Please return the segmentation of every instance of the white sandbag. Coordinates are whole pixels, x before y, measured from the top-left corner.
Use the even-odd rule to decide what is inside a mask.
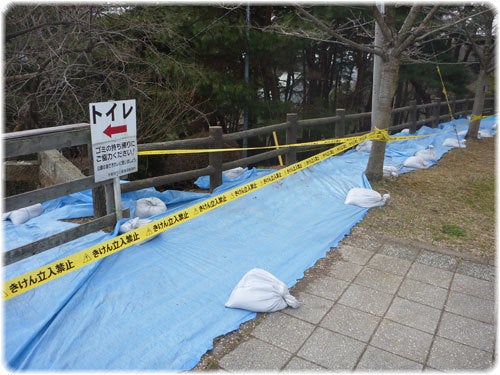
[[[43,213],[43,206],[39,203],[34,205],[33,205],[16,210],[14,210],[4,215],[3,214],[3,219],[10,219],[13,224],[16,225],[22,224],[26,222],[32,218],[39,216]]]
[[[437,160],[437,156],[433,149],[434,147],[433,145],[429,145],[427,149],[423,150],[417,151],[414,156],[417,156],[421,158],[425,161],[427,162],[428,161],[436,162]]]
[[[237,168],[230,169],[223,172],[222,172],[225,177],[230,180],[233,180],[237,178],[243,174],[245,170],[244,168],[240,167],[235,167]]]
[[[356,151],[361,152],[370,152],[372,147],[372,143],[374,143],[370,140],[368,140],[362,142],[356,146]]]
[[[488,129],[478,130],[478,139],[485,138],[493,137],[493,135]]]
[[[164,212],[167,210],[167,206],[165,204],[161,199],[154,197],[149,197],[147,198],[142,198],[137,200],[135,212],[133,217],[145,218],[153,216]]]
[[[465,148],[465,140],[461,140],[459,144],[458,140],[455,138],[446,138],[443,143],[442,146],[448,147],[461,148]]]
[[[138,228],[151,222],[151,220],[149,219],[145,219],[137,217],[126,221],[126,222],[120,225],[119,230],[119,234],[122,234]],[[143,241],[137,243],[137,245],[147,242],[156,237],[157,236],[153,236]]]
[[[348,193],[345,200],[344,204],[356,205],[365,208],[370,208],[384,205],[386,201],[390,198],[389,194],[382,195],[376,191],[370,189],[364,188],[351,188]]]
[[[120,225],[119,229],[119,233],[122,234],[138,228],[142,226],[151,222],[151,220],[149,219],[142,219],[138,217],[137,217],[127,221]]]
[[[428,164],[428,163],[419,156],[411,156],[404,161],[403,166],[408,168],[412,168],[421,169],[427,168]]]
[[[268,272],[262,269],[255,268],[246,273],[234,288],[229,298],[225,304],[225,307],[243,309],[255,312],[273,312],[284,309],[288,306],[295,308],[299,307],[299,302],[290,294],[286,285],[281,281]]]
[[[386,177],[398,177],[398,168],[397,168],[394,166],[385,166],[384,164],[383,169],[383,176]]]

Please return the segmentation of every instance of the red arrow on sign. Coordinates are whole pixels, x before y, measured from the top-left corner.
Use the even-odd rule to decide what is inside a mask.
[[[108,126],[103,132],[105,134],[109,137],[111,138],[113,134],[126,133],[127,131],[127,125],[123,125],[113,126],[110,124]]]

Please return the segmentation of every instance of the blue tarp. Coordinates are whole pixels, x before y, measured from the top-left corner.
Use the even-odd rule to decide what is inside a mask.
[[[142,245],[136,245],[4,302],[4,348],[6,365],[13,370],[148,370],[179,371],[193,368],[205,352],[212,348],[213,338],[238,328],[240,324],[255,317],[253,312],[223,307],[234,287],[244,274],[254,267],[267,270],[290,287],[332,247],[336,246],[367,213],[367,209],[343,204],[346,195],[351,187],[371,187],[364,175],[368,154],[351,150],[340,156],[330,158],[168,230]],[[4,222],[4,246],[7,250],[75,225],[59,220],[92,215],[90,192],[86,191],[44,203],[45,213],[19,226]],[[401,165],[407,157],[433,143],[438,159],[451,148],[441,146],[444,139],[455,137],[452,124],[448,123],[435,130],[424,126],[417,134],[433,134],[429,137],[389,143],[387,148],[385,164],[398,167],[400,173],[409,172]],[[4,281],[113,237],[117,233],[118,223],[114,233],[98,232],[4,267]],[[207,198],[211,194],[170,191],[160,193],[153,189],[146,189],[123,195],[124,206],[134,210],[136,199],[155,195],[167,204],[169,214]],[[212,194],[217,194],[270,172],[266,170],[245,171],[245,177],[236,181],[227,181]],[[491,129],[496,119],[482,120],[482,128]],[[467,119],[453,121],[463,131]]]

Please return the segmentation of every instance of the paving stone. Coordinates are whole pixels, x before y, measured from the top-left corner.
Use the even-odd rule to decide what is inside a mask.
[[[467,294],[451,291],[445,306],[446,311],[474,319],[484,322],[493,324],[495,320],[495,302],[492,300],[478,298]]]
[[[338,250],[343,259],[332,263],[322,277],[307,281],[295,296],[304,303],[297,309],[290,308],[268,315],[254,330],[251,339],[242,343],[219,361],[222,371],[236,372],[247,371],[348,371],[352,370],[397,371],[419,371],[482,370],[493,368],[496,342],[495,307],[495,262],[481,264],[450,255],[389,241],[379,241],[371,238],[349,243]]]
[[[267,315],[263,321],[253,330],[252,335],[264,341],[275,345],[283,349],[293,352],[297,351],[314,330],[315,326],[311,324],[279,312],[275,312],[275,313]]]
[[[394,295],[379,291],[359,285],[351,284],[341,297],[338,302],[344,305],[352,307],[375,315],[382,316],[387,310]]]
[[[355,247],[346,245],[341,247],[338,251],[341,255],[343,260],[361,265],[365,265],[372,256],[373,256],[374,252],[372,251]]]
[[[280,370],[292,356],[292,354],[282,349],[281,349],[257,339],[253,338],[242,343],[235,349],[227,354],[219,360],[219,365],[225,370],[237,372],[247,370],[257,371],[260,370]]]
[[[387,255],[392,256],[411,261],[415,260],[418,255],[420,251],[416,249],[406,246],[400,244],[388,243],[384,243],[381,248],[380,252]]]
[[[377,269],[378,270],[399,275],[405,275],[412,264],[409,260],[403,259],[396,257],[383,254],[375,254],[370,260],[367,265],[368,267]]]
[[[432,285],[415,280],[409,279],[405,279],[402,284],[398,292],[398,295],[403,298],[428,305],[435,308],[440,309],[444,306],[448,293],[447,289],[442,288]]]
[[[366,345],[361,342],[343,335],[318,327],[297,354],[298,356],[331,370],[352,370],[357,362]]]
[[[384,319],[380,325],[372,338],[371,345],[417,362],[423,364],[431,346],[433,337],[433,335]]]
[[[423,370],[423,365],[413,361],[388,352],[372,346],[368,346],[360,361],[356,367],[356,370],[375,370],[380,371],[395,370],[399,371],[404,370]]]
[[[396,296],[385,316],[385,318],[390,319],[394,321],[432,334],[434,334],[438,324],[441,313],[441,310],[440,310],[418,303],[397,297]]]
[[[365,267],[358,275],[354,280],[353,283],[360,285],[366,286],[377,290],[389,293],[395,293],[399,287],[404,276],[401,276],[367,267]]]
[[[370,251],[377,251],[380,246],[380,242],[378,241],[374,241],[372,238],[363,236],[358,236],[352,237],[348,235],[344,241],[342,243],[342,247],[347,246],[351,246]]]
[[[367,342],[370,338],[377,326],[381,318],[337,303],[327,315],[325,316],[320,325],[325,328],[335,331],[356,339]]]
[[[489,265],[485,265],[473,262],[467,261],[462,261],[457,268],[456,272],[469,276],[474,277],[492,282],[496,281],[495,280],[495,267]]]
[[[300,302],[300,306],[297,308],[286,307],[282,312],[314,324],[317,324],[321,320],[334,304],[331,300],[315,296],[311,294],[305,292],[301,292],[296,295],[297,300]]]
[[[456,269],[458,262],[457,258],[449,255],[432,252],[423,250],[417,257],[416,260],[419,263],[426,264],[426,265],[450,271],[454,271]]]
[[[493,357],[492,353],[487,352],[477,349],[452,341],[440,337],[436,337],[433,344],[428,360],[427,364],[434,369],[445,371],[456,370],[485,370],[493,367]]]
[[[326,276],[322,276],[315,279],[311,281],[306,285],[305,290],[307,292],[314,295],[335,301],[340,297],[349,284],[345,281]]]
[[[283,370],[286,371],[319,371],[323,372],[327,369],[311,362],[298,357],[293,357]]]
[[[414,262],[407,274],[406,277],[423,282],[427,283],[444,288],[449,288],[451,282],[453,277],[453,273],[449,271],[430,266],[420,263]]]
[[[361,270],[363,267],[355,263],[343,261],[337,261],[331,265],[327,272],[331,276],[337,279],[340,279],[348,282],[352,281]]]
[[[492,324],[484,323],[476,320],[445,312],[440,323],[439,329],[437,334],[442,337],[452,340],[486,351],[493,352],[495,343],[496,329]]]
[[[492,282],[461,274],[457,273],[454,278],[451,286],[451,290],[467,294],[473,295],[480,298],[495,300],[495,284]]]

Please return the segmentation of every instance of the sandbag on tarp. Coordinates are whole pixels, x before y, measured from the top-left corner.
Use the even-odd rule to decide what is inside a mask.
[[[359,152],[363,152],[370,153],[372,148],[373,141],[369,140],[359,143],[355,148],[355,150]]]
[[[381,194],[371,189],[363,188],[353,188],[348,191],[344,204],[349,205],[354,205],[359,206],[365,208],[370,208],[374,207],[383,206],[388,199],[390,198],[390,194]]]
[[[404,161],[403,166],[407,168],[424,169],[428,167],[429,163],[419,156],[411,156]]]
[[[421,150],[416,152],[415,155],[415,156],[419,157],[423,160],[427,162],[429,161],[436,162],[437,160],[437,156],[433,149],[434,149],[434,146],[433,145],[429,145],[427,149]]]
[[[22,224],[16,226],[10,220],[4,221],[3,246],[4,251],[13,249],[74,227],[80,225],[76,223],[62,220],[81,218],[93,216],[92,193],[91,189],[50,200],[42,203],[43,209],[43,213],[39,216],[32,219]],[[133,218],[137,200],[143,198],[156,197],[167,203],[172,213],[173,212],[190,205],[199,200],[203,200],[210,195],[206,193],[188,192],[169,190],[160,192],[153,188],[149,188],[122,194],[122,205],[123,209],[129,209]]]
[[[394,166],[386,165],[384,165],[383,168],[383,176],[386,177],[398,177],[398,168]]]
[[[463,140],[459,140],[455,138],[446,138],[443,142],[442,146],[447,147],[460,148],[464,148],[466,147],[465,142],[467,141]]]
[[[135,218],[127,220],[123,222],[120,222],[119,230],[119,234],[127,233],[128,232],[133,230],[150,223],[152,220],[146,218],[142,218],[136,217]],[[143,241],[138,242],[137,245],[140,245],[151,240],[157,236],[153,236]]]
[[[286,285],[270,273],[261,269],[255,268],[246,273],[234,288],[228,300],[225,304],[225,307],[243,309],[255,312],[273,312],[281,310],[289,306],[295,308],[299,308],[299,302],[290,294]]]
[[[232,186],[237,186],[245,181],[247,182],[252,179],[257,178],[275,171],[270,169],[245,168],[238,167],[222,172],[222,180],[223,184],[227,187]],[[195,180],[194,184],[201,189],[210,189],[210,181],[209,176],[201,176],[196,180]]]
[[[42,204],[38,203],[33,205],[19,209],[11,211],[2,215],[2,220],[9,220],[15,225],[22,224],[35,217],[39,216],[43,213],[43,209]]]
[[[9,219],[3,222],[4,229],[3,234],[3,250],[5,251],[13,249],[74,227],[79,224],[66,221],[59,221],[65,219],[72,219],[76,217],[87,217],[93,215],[93,211],[92,204],[78,203],[74,203],[67,205],[57,206],[57,202],[51,208],[52,201],[48,205],[43,202],[44,212],[38,216],[31,219],[22,224],[14,225]]]
[[[483,129],[485,130],[479,130],[478,133],[478,139],[485,138],[493,137],[494,136],[493,132],[487,129]]]
[[[157,215],[161,214],[167,211],[167,207],[165,203],[160,199],[156,197],[148,197],[146,198],[142,198],[137,201],[134,214],[134,217],[143,218],[148,218]]]

